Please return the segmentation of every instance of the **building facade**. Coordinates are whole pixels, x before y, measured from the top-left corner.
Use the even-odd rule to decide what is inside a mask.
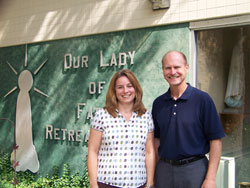
[[[223,140],[223,151],[217,181],[218,187],[237,187],[237,182],[250,182],[249,172],[250,168],[250,103],[248,99],[250,94],[250,0],[173,0],[169,1],[131,0],[41,0],[14,0],[10,1],[4,0],[0,2],[0,69],[1,73],[0,108],[0,118],[8,118],[17,122],[18,96],[22,88],[18,80],[25,69],[31,72],[31,89],[28,93],[31,101],[30,109],[31,113],[30,119],[33,132],[33,144],[36,149],[42,174],[46,172],[47,167],[54,163],[58,165],[72,160],[70,152],[78,152],[75,162],[72,162],[72,167],[77,169],[78,158],[85,157],[87,150],[86,137],[94,110],[102,106],[105,99],[106,86],[113,73],[120,68],[130,68],[136,73],[143,88],[146,107],[150,110],[154,98],[164,92],[168,87],[162,77],[160,63],[162,55],[168,50],[175,49],[181,50],[187,55],[190,66],[188,81],[192,85],[209,93],[214,100],[222,121],[227,136]],[[0,135],[0,143],[3,151],[10,151],[10,146],[4,145],[8,134],[7,141],[12,142],[13,134],[12,128],[4,125],[0,129],[7,134]],[[228,97],[236,87],[240,95],[236,104],[228,101]],[[47,157],[47,152],[51,153],[50,162],[46,161]],[[67,154],[69,160],[67,161],[60,153]],[[165,2],[170,7],[164,7]]]

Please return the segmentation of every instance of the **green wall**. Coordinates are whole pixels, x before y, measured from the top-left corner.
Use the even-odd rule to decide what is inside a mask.
[[[80,37],[68,39],[31,44],[27,45],[28,53],[27,58],[27,67],[24,66],[26,45],[14,46],[10,47],[0,48],[0,118],[7,118],[15,122],[15,112],[17,97],[19,90],[18,88],[8,96],[4,97],[14,86],[18,86],[18,75],[14,74],[7,62],[19,73],[26,69],[34,73],[44,60],[48,59],[38,73],[33,75],[33,86],[29,93],[31,100],[33,135],[33,141],[37,151],[40,163],[40,167],[38,174],[43,175],[49,173],[52,169],[53,165],[57,165],[61,168],[63,163],[69,163],[73,171],[82,171],[85,167],[85,161],[87,153],[87,143],[84,141],[86,133],[90,125],[90,119],[86,119],[90,108],[94,108],[103,107],[105,102],[105,96],[109,81],[114,73],[119,69],[128,68],[134,72],[140,82],[144,92],[143,100],[146,107],[151,110],[152,103],[155,98],[166,91],[168,86],[162,75],[161,66],[161,58],[167,51],[175,49],[184,52],[189,59],[189,47],[190,41],[188,24],[179,24],[166,26],[111,33],[98,35]],[[12,152],[13,137],[14,129],[8,121],[0,120],[0,151],[5,152]],[[46,139],[46,125],[51,125],[55,128],[71,130],[81,130],[79,141],[73,141],[67,139],[63,140],[62,130],[58,136],[61,140],[50,139]],[[88,57],[88,67],[71,68],[67,69],[65,68],[65,54],[70,54],[77,59],[79,55],[80,61],[83,55]],[[105,81],[101,93],[89,94],[89,83],[93,82],[97,84],[102,81]],[[119,53],[123,52],[127,54],[126,65],[119,66]],[[103,64],[108,64],[113,63],[113,66],[100,67],[100,54],[101,50],[103,54]],[[85,103],[85,107],[81,106],[82,111],[78,120],[77,116],[79,103]],[[132,65],[128,53],[135,51]],[[46,97],[33,90],[37,88],[50,97]],[[69,66],[69,56],[66,56],[67,66]],[[118,65],[115,66],[116,61]]]

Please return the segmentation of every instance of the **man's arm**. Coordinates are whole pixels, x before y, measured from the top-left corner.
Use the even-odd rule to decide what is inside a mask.
[[[215,139],[217,140],[212,140],[211,139],[210,144],[209,161],[207,175],[206,173],[206,177],[201,188],[216,188],[216,176],[218,168],[221,155],[222,145],[221,139]]]

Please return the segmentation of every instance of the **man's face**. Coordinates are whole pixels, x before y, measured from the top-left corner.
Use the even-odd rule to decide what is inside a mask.
[[[170,53],[166,55],[164,59],[162,64],[163,72],[164,77],[171,87],[172,86],[178,86],[184,83],[186,83],[185,80],[187,74],[189,69],[189,67],[188,65],[183,58],[182,55],[177,52],[170,52]]]

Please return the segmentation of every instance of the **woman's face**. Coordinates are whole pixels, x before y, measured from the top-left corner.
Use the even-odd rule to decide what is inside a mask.
[[[117,99],[118,99],[118,103],[123,104],[132,104],[134,103],[135,95],[135,90],[133,86],[129,80],[126,76],[122,76],[116,80],[115,90]]]

